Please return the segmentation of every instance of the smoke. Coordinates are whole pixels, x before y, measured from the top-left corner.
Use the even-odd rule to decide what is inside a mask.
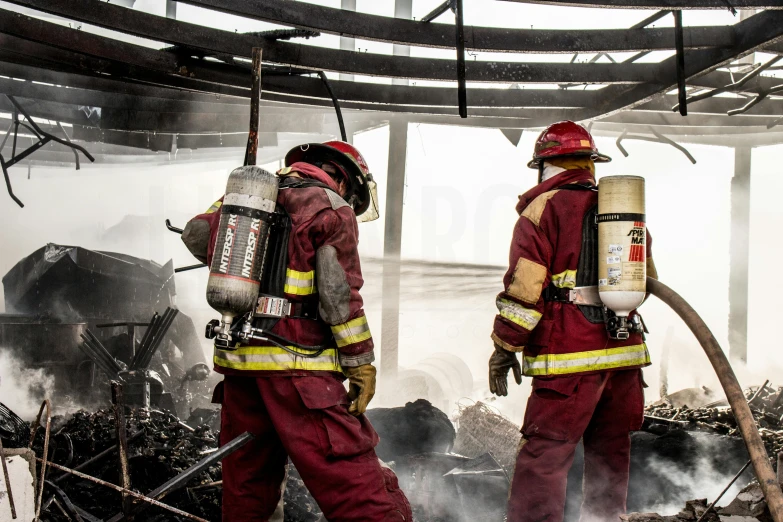
[[[8,350],[0,348],[0,401],[24,419],[31,420],[35,418],[44,399],[54,399],[54,378],[43,369],[31,369],[27,367]]]
[[[663,438],[658,439],[659,444],[655,453],[643,457],[645,477],[636,477],[631,486],[629,497],[641,503],[633,509],[642,512],[656,512],[663,515],[672,515],[680,511],[687,500],[706,498],[708,502],[713,502],[747,461],[747,453],[741,441],[705,433],[684,433],[679,437],[670,437],[667,445],[659,443]],[[753,477],[752,471],[747,470],[726,493],[719,504],[727,505]]]

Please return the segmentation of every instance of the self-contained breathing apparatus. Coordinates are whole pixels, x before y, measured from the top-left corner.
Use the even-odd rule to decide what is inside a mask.
[[[647,331],[640,314],[631,314],[644,301],[646,294],[646,236],[644,206],[644,178],[632,176],[609,176],[601,179],[597,187],[593,185],[573,184],[561,186],[557,190],[576,190],[597,192],[599,202],[584,215],[581,248],[574,288],[558,287],[550,283],[543,293],[543,300],[575,304],[589,322],[596,324],[605,323],[610,339],[627,340],[632,332],[644,335]]]
[[[230,175],[222,209],[215,251],[212,262],[207,290],[207,303],[223,315],[221,320],[211,320],[206,327],[206,338],[215,339],[215,346],[224,350],[234,349],[238,344],[256,340],[266,342],[301,357],[310,358],[318,357],[329,345],[313,346],[303,345],[273,333],[272,329],[282,317],[318,320],[318,298],[302,303],[292,303],[283,295],[288,261],[288,244],[292,226],[291,219],[283,208],[276,204],[278,190],[311,187],[320,187],[330,190],[328,186],[315,180],[286,177],[281,180],[273,174],[254,166],[245,166],[234,170]]]

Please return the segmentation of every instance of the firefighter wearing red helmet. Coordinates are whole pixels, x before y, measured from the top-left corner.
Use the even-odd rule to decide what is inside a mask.
[[[276,216],[287,232],[270,237],[264,274],[279,274],[279,285],[261,280],[262,295],[281,296],[291,308],[281,319],[255,318],[253,325],[299,345],[327,347],[322,351],[305,357],[296,355],[296,348],[256,341],[230,349],[215,348],[214,369],[225,376],[214,392],[213,402],[221,403],[221,446],[247,431],[256,438],[223,460],[223,521],[269,521],[280,500],[289,456],[328,521],[412,521],[411,509],[392,471],[378,460],[374,450],[379,438],[364,413],[376,390],[373,343],[360,292],[363,282],[359,259],[357,221],[378,218],[376,188],[366,162],[355,146],[339,141],[300,145],[287,153],[280,177]],[[211,263],[219,222],[221,200],[189,222],[181,237],[192,253],[204,262]],[[349,391],[342,385],[347,376]]]
[[[574,122],[564,121],[549,126],[536,141],[534,155],[527,167],[539,170],[539,184],[521,196],[516,209],[520,217],[515,227],[510,252],[510,266],[504,278],[504,291],[497,296],[497,313],[492,334],[495,350],[489,361],[490,391],[505,397],[509,370],[520,385],[523,374],[532,378],[532,393],[528,400],[522,430],[523,435],[508,503],[508,522],[562,522],[564,515],[567,478],[579,440],[584,442],[585,464],[581,521],[588,522],[616,520],[625,512],[630,458],[630,432],[641,428],[644,405],[642,367],[651,364],[642,332],[633,332],[627,340],[610,339],[597,290],[597,251],[595,163],[612,161],[609,157],[599,153],[590,132]],[[650,252],[651,240],[647,238],[647,274],[656,275]]]

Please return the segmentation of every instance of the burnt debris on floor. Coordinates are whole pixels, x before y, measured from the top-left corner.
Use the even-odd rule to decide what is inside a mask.
[[[219,460],[226,449],[218,449],[219,414],[215,409],[194,409],[186,421],[151,404],[143,405],[130,394],[123,399],[128,405],[119,409],[105,408],[52,417],[47,443],[45,420],[41,420],[31,447],[38,457],[38,474],[46,451],[46,476],[41,493],[41,521],[118,521],[123,518],[161,522],[193,520],[220,521],[222,478]],[[393,468],[412,505],[416,522],[501,521],[505,515],[505,505],[520,436],[519,427],[482,402],[462,408],[453,424],[445,414],[423,399],[399,407],[370,410],[368,414],[382,441],[377,450],[386,464]],[[627,506],[633,513],[624,519],[635,522],[672,521],[767,520],[766,504],[747,464],[748,454],[736,431],[730,410],[714,401],[695,408],[663,402],[648,407],[644,430],[632,435],[631,481]],[[782,411],[779,391],[766,385],[748,390],[747,395],[771,455],[775,455],[783,431],[778,424]],[[284,498],[285,522],[322,522],[323,516],[294,466],[290,463]],[[5,448],[20,448],[29,446],[31,429],[35,425],[0,403],[0,438]],[[706,475],[720,482],[736,475],[736,483],[710,511],[707,500],[689,500],[704,495],[698,488]],[[577,520],[583,457],[579,449],[569,479],[569,500],[565,521]],[[118,427],[115,411],[124,413],[124,437]],[[238,448],[253,437],[249,434],[233,443]],[[684,506],[680,514],[671,514],[674,506]],[[129,473],[123,477],[123,456]],[[665,516],[647,511],[664,511]]]
[[[731,436],[739,436],[735,420],[725,400],[717,400],[699,407],[690,407],[686,405],[675,407],[664,401],[651,406],[646,409],[644,430],[654,433],[665,433],[672,429],[712,433]],[[752,387],[746,391],[746,397],[757,424],[768,453],[772,457],[783,451],[783,387],[771,387],[768,380],[761,386]]]

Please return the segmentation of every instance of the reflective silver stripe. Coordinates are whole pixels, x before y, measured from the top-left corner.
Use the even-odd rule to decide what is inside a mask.
[[[562,288],[574,288],[576,284],[577,274],[577,270],[567,270],[560,273],[552,275],[551,282],[555,287]]]
[[[306,370],[341,371],[337,350],[333,349],[326,350],[319,357],[309,358],[296,356],[278,347],[241,347],[235,351],[231,351],[215,349],[214,358],[215,365],[240,370],[267,370],[271,371],[288,370]]]
[[[315,282],[315,271],[301,272],[288,268],[286,271],[286,279],[284,288],[284,292],[293,295],[309,295],[317,292]]]
[[[500,316],[528,330],[533,330],[541,319],[542,314],[533,309],[526,308],[513,301],[501,298],[497,298],[496,303]]]
[[[643,366],[649,364],[650,360],[649,353],[645,344],[566,354],[547,354],[534,357],[524,357],[523,374],[530,376],[540,376],[587,372],[634,366]]]
[[[366,316],[361,316],[346,323],[331,327],[337,346],[341,348],[351,344],[355,344],[371,338],[369,326]]]
[[[240,206],[270,212],[274,212],[277,202],[258,196],[246,194],[228,193],[224,199],[224,205]]]

